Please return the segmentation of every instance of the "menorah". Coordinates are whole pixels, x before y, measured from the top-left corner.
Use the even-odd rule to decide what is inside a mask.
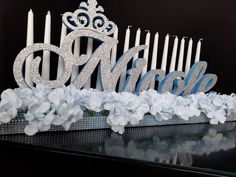
[[[168,73],[175,71],[182,71],[187,74],[190,69],[192,64],[197,62],[200,60],[201,44],[201,39],[197,42],[197,46],[196,50],[193,50],[193,42],[192,38],[189,38],[187,51],[187,55],[185,56],[185,41],[187,37],[182,37],[180,43],[178,36],[173,36],[173,43],[172,52],[170,49],[169,41],[172,40],[170,35],[168,33],[165,37],[165,40],[163,46],[163,51],[159,51],[160,46],[159,39],[159,34],[157,31],[154,36],[153,46],[150,45],[151,35],[149,30],[145,30],[146,32],[145,41],[144,45],[148,46],[144,51],[143,58],[147,60],[147,63],[151,63],[151,69],[160,69]],[[27,36],[27,46],[34,44],[34,15],[32,9],[28,13]],[[42,72],[41,72],[43,79],[50,79],[50,51],[44,51],[43,54]],[[46,16],[45,20],[44,43],[50,43],[51,39],[51,15],[49,10]],[[124,38],[123,53],[127,52],[132,47],[130,44],[130,36],[133,35],[130,30],[131,26],[128,26]],[[26,59],[25,76],[26,83],[32,86],[33,84],[32,80],[29,76],[29,72],[30,64],[33,58],[33,54]],[[119,90],[120,92],[127,78],[127,70],[131,69],[126,66],[120,76],[118,92]],[[57,79],[61,77],[61,76],[64,71],[64,65],[63,61],[60,56],[58,59],[57,75]],[[110,57],[111,63],[111,68],[115,65],[117,58],[117,46],[114,46],[111,51]],[[74,44],[74,56],[80,56],[81,47],[80,38],[76,38]],[[86,55],[91,56],[94,50],[93,45],[93,39],[88,37],[87,44]],[[62,23],[61,29],[60,44],[61,45],[69,31],[65,24]],[[140,46],[141,31],[145,31],[138,28],[136,32],[135,39],[135,46]],[[71,78],[71,83],[73,82],[80,72],[79,70],[79,66],[75,66],[72,73]],[[92,82],[96,82],[96,89],[101,90],[100,74],[98,70],[97,76],[97,80]],[[162,52],[161,66],[157,66],[157,62],[158,58],[157,56],[158,52]],[[84,85],[83,88],[87,88],[87,89],[91,87],[91,76]],[[119,31],[117,26],[112,37],[118,40],[118,35]],[[138,58],[142,56],[138,53],[133,57],[132,64]],[[142,70],[141,77],[147,72],[147,64]],[[167,65],[167,58],[171,53],[171,59],[169,68]],[[149,89],[154,89],[155,85],[155,80],[150,84]],[[150,58],[149,52],[152,50],[152,57]],[[195,56],[192,53],[192,51],[196,51]],[[180,55],[177,58],[177,53]]]

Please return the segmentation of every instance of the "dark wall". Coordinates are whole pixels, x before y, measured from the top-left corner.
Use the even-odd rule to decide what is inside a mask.
[[[219,79],[217,84],[213,90],[223,93],[228,93],[235,92],[236,78],[234,80],[236,63],[236,1],[232,0],[149,0],[145,1],[137,0],[100,0],[98,3],[104,7],[106,15],[119,26],[119,36],[124,37],[125,30],[128,25],[132,25],[131,31],[133,35],[131,38],[134,44],[135,31],[139,26],[142,30],[149,29],[152,35],[157,31],[159,32],[161,43],[159,50],[162,51],[164,38],[167,33],[181,37],[186,36],[193,37],[194,43],[194,49],[193,53],[195,56],[196,43],[199,38],[204,38],[202,47],[201,60],[208,61],[208,72],[217,74]],[[16,87],[12,72],[12,68],[14,60],[19,51],[25,46],[27,15],[28,10],[32,7],[35,17],[35,42],[43,42],[44,20],[47,11],[50,10],[52,14],[52,43],[58,46],[59,42],[61,23],[60,14],[69,11],[74,11],[81,1],[79,0],[69,0],[65,1],[51,0],[0,0],[0,80],[1,84],[0,90]],[[120,37],[120,51],[124,40]],[[161,52],[159,52],[158,64],[160,64]],[[142,35],[142,41],[144,42],[145,35]]]

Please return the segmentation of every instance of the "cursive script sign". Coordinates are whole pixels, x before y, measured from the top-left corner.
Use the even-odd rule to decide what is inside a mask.
[[[60,48],[50,44],[38,43],[25,48],[17,55],[14,65],[14,76],[16,81],[20,87],[29,87],[26,83],[23,77],[22,70],[25,59],[31,54],[37,51],[45,50],[53,52],[59,55],[64,60],[65,70],[61,78],[54,80],[44,80],[39,73],[39,67],[41,59],[40,57],[36,57],[31,63],[30,76],[35,84],[42,83],[52,88],[61,87],[67,82],[71,75],[73,66],[76,65],[85,65],[80,73],[73,83],[80,90],[94,71],[97,65],[100,67],[102,88],[105,91],[114,91],[120,75],[123,69],[134,56],[137,53],[145,49],[147,47],[142,45],[132,48],[125,53],[120,58],[112,69],[110,67],[110,51],[118,42],[117,40],[108,36],[92,31],[84,29],[74,31],[67,35]],[[157,91],[161,93],[166,92],[170,92],[178,95],[185,94],[183,95],[199,92],[205,92],[211,89],[215,84],[217,80],[217,76],[213,74],[204,74],[207,67],[207,62],[199,62],[194,64],[187,75],[180,71],[174,71],[165,76],[164,71],[158,69],[149,71],[138,81],[140,75],[143,67],[146,65],[146,60],[141,58],[136,60],[133,67],[128,72],[127,80],[123,87],[122,91],[132,91],[137,85],[136,92],[140,92],[149,88],[151,81],[155,80],[159,82],[157,89]],[[90,58],[84,55],[77,57],[72,53],[72,47],[74,40],[79,37],[88,37],[96,39],[102,43],[94,52]]]
[[[94,0],[88,0],[88,3],[81,2],[79,9],[72,13],[67,11],[62,18],[64,23],[71,31],[65,38],[60,47],[49,44],[41,43],[34,44],[23,49],[16,57],[13,68],[14,77],[19,87],[30,87],[25,81],[22,72],[24,62],[28,56],[35,52],[46,50],[57,54],[64,60],[64,72],[61,77],[56,80],[44,80],[41,76],[39,72],[41,57],[37,57],[32,60],[30,66],[30,76],[33,82],[37,84],[41,83],[50,87],[55,88],[63,86],[68,81],[71,76],[73,67],[76,66],[84,65],[82,70],[72,84],[76,85],[76,88],[81,89],[98,65],[100,71],[102,88],[103,91],[115,91],[118,80],[123,70],[131,59],[138,53],[146,48],[147,46],[142,45],[131,48],[119,58],[113,68],[111,68],[110,55],[112,48],[118,44],[118,40],[108,36],[113,33],[116,26],[113,22],[109,21],[102,13],[104,9],[100,6],[97,7],[97,2]],[[131,69],[127,73],[128,76],[126,81],[123,86],[122,91],[131,92],[134,90],[137,93],[148,89],[153,80],[158,82],[158,85],[156,89],[159,93],[168,92],[178,95],[185,95],[198,92],[207,92],[214,86],[217,80],[217,76],[213,74],[205,74],[207,66],[207,62],[199,62],[194,64],[186,76],[182,71],[175,71],[165,75],[165,72],[159,69],[155,70],[151,70],[144,75],[140,80],[139,78],[143,68],[146,64],[146,60],[142,58],[137,58]],[[74,40],[81,37],[93,38],[101,43],[91,56],[84,55],[76,56],[73,53],[72,48]]]

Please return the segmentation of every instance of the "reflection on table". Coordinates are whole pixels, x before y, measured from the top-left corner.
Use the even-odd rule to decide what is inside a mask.
[[[118,157],[122,157],[132,159],[144,160],[145,161],[188,166],[192,166],[194,160],[193,156],[208,156],[214,152],[225,151],[235,148],[236,138],[235,122],[229,122],[224,124],[213,126],[206,124],[183,125],[150,127],[127,128],[125,134],[121,135],[114,133],[107,129],[103,130],[78,131],[64,132],[60,132],[40,133],[35,136],[31,137],[22,134],[16,135],[12,135],[0,136],[0,140],[4,140],[27,144],[37,145],[37,146],[71,150],[75,152],[86,152]]]

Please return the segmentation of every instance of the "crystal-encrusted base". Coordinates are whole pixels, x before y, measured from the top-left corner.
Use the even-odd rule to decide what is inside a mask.
[[[169,125],[186,124],[207,123],[208,123],[210,119],[203,115],[202,115],[198,117],[193,117],[186,121],[182,119],[181,119],[176,116],[169,120],[167,120],[157,121],[154,116],[150,115],[145,115],[144,119],[139,122],[139,125],[128,125],[125,127],[141,127],[146,126]],[[107,117],[99,114],[95,115],[97,116],[92,116],[84,115],[83,119],[77,122],[72,124],[70,130],[82,130],[101,129],[110,128],[110,127],[106,122]],[[24,129],[27,124],[22,113],[19,113],[18,117],[14,119],[9,123],[0,125],[0,135],[9,134],[17,134],[24,133]],[[64,128],[61,126],[52,126],[52,128],[48,131],[64,131]],[[235,114],[231,114],[231,115],[227,117],[227,121],[236,121],[236,116]]]

